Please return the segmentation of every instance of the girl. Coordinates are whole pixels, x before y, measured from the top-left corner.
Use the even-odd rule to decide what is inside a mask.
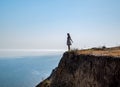
[[[67,33],[67,39],[68,51],[70,51],[70,45],[72,45],[71,41],[72,42],[73,42],[71,38],[69,33]]]

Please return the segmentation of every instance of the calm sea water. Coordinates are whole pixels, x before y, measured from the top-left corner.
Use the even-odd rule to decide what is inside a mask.
[[[57,67],[57,66],[61,58],[61,55],[54,55],[52,56],[40,56],[32,57],[34,56],[29,57],[17,58],[0,58],[0,87],[35,87],[38,83],[44,79],[49,76],[53,68]]]

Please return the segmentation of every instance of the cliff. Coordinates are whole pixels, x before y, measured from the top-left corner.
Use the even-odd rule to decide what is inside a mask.
[[[84,54],[80,54],[76,52],[65,52],[59,63],[58,67],[54,69],[49,77],[36,86],[37,87],[120,87],[120,58],[119,56],[115,57],[117,56],[101,55],[92,55]]]

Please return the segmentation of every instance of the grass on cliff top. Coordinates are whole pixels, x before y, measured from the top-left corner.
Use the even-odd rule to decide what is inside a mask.
[[[84,54],[89,55],[102,56],[109,56],[120,57],[120,45],[119,47],[115,47],[107,48],[104,46],[100,48],[97,48],[85,49],[81,50],[75,49],[76,50],[71,50],[71,52],[74,52],[78,54]]]

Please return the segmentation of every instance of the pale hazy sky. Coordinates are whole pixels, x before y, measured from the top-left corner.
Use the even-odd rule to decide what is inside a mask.
[[[120,0],[0,0],[0,49],[66,49],[66,36],[67,32],[69,32],[74,42],[72,48],[86,48],[100,46],[104,45],[109,46],[113,46],[120,45]]]

